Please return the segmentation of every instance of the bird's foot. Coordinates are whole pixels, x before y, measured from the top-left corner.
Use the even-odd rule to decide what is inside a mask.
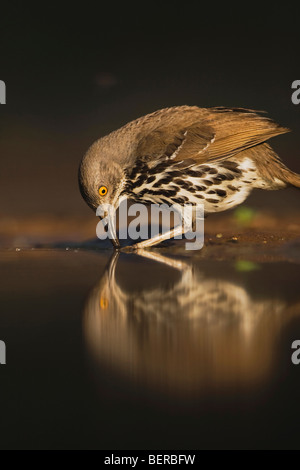
[[[135,243],[137,244],[126,246],[121,248],[120,251],[127,253],[136,252],[140,250],[144,249],[139,243]]]
[[[126,246],[121,248],[120,251],[123,252],[127,253],[132,252],[136,251],[135,250],[134,245],[132,246]]]

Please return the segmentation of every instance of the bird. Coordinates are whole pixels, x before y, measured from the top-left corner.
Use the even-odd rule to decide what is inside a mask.
[[[290,170],[281,160],[267,142],[270,138],[289,132],[288,128],[281,126],[260,111],[243,108],[229,108],[220,106],[209,108],[183,105],[161,109],[134,120],[94,142],[81,160],[78,174],[80,192],[87,203],[95,212],[99,205],[106,204],[116,210],[124,199],[147,204],[164,204],[181,206],[185,204],[203,204],[205,216],[214,213],[231,209],[244,202],[253,189],[277,190],[292,186],[300,188],[300,175]],[[165,233],[133,245],[133,249],[146,248],[184,232],[182,227],[177,227]],[[109,236],[115,248],[119,249],[120,245],[110,211],[106,216],[111,222]]]

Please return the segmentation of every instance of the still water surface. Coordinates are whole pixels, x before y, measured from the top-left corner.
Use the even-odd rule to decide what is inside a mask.
[[[170,251],[155,250],[134,254],[112,255],[110,251],[101,252],[50,250],[5,251],[1,253],[1,285],[0,339],[5,341],[7,349],[7,366],[0,366],[0,393],[1,403],[0,448],[11,448],[152,449],[225,448],[299,448],[300,386],[300,367],[291,363],[291,343],[300,337],[300,293],[299,286],[300,264],[290,262],[255,263],[247,261],[220,261],[197,258],[192,254],[176,255]]]

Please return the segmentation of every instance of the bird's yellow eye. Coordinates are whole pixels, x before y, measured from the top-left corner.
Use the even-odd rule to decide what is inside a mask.
[[[108,190],[106,186],[101,186],[98,191],[100,196],[105,196],[107,194]]]

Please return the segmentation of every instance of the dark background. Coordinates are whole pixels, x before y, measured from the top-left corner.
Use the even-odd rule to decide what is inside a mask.
[[[94,140],[139,116],[163,107],[186,104],[205,107],[223,105],[265,110],[279,123],[292,129],[292,133],[273,139],[272,144],[288,166],[300,173],[300,106],[291,104],[292,82],[300,78],[299,43],[299,13],[296,7],[241,2],[239,10],[231,3],[206,5],[202,2],[120,4],[84,1],[77,5],[70,2],[0,2],[0,77],[7,85],[7,104],[0,107],[0,229],[7,227],[6,251],[0,238],[0,339],[7,343],[7,365],[1,368],[0,448],[99,448],[104,449],[149,448],[299,448],[299,368],[291,364],[291,342],[299,337],[299,265],[299,242],[279,245],[275,259],[288,259],[295,263],[275,263],[259,267],[254,263],[274,259],[270,241],[276,231],[272,229],[265,247],[258,238],[252,271],[241,273],[226,261],[226,243],[230,259],[249,260],[249,245],[224,240],[222,246],[211,244],[215,259],[225,259],[223,270],[208,257],[210,270],[230,282],[230,272],[240,279],[250,300],[250,313],[256,314],[259,306],[273,298],[282,300],[294,313],[281,324],[274,305],[274,322],[278,324],[278,334],[270,345],[271,368],[263,383],[242,389],[234,384],[230,390],[216,389],[190,399],[179,398],[134,385],[109,368],[91,363],[83,330],[83,309],[90,291],[101,280],[110,252],[69,249],[69,232],[91,226],[90,238],[95,237],[96,219],[79,194],[77,171],[81,157]],[[257,191],[247,202],[252,208],[275,212],[276,230],[285,230],[280,216],[283,211],[291,223],[299,212],[299,190],[277,192]],[[146,289],[150,280],[158,287],[172,288],[172,278],[160,268],[123,254],[120,263],[120,278]],[[57,250],[30,249],[41,242],[39,225],[45,224],[45,219],[50,220],[43,233],[53,230]],[[58,219],[63,225],[69,216],[73,222],[72,228],[68,222],[59,246]],[[29,220],[26,230],[33,238],[22,238],[25,218]],[[236,230],[222,221],[219,230]],[[75,241],[88,238],[81,232]],[[242,377],[247,377],[248,370],[242,370]],[[79,224],[76,216],[87,222]],[[169,246],[168,255],[176,253]]]
[[[249,107],[268,111],[269,115],[282,124],[291,128],[294,132],[273,140],[274,147],[289,166],[300,173],[299,149],[300,107],[291,103],[291,83],[300,78],[299,61],[299,17],[295,8],[244,4],[238,9],[232,5],[204,7],[203,3],[159,4],[151,3],[129,4],[112,3],[110,7],[101,2],[85,2],[77,5],[70,2],[37,4],[29,2],[2,3],[0,29],[0,78],[7,83],[7,104],[0,107],[0,156],[1,160],[0,183],[0,215],[30,216],[50,214],[60,216],[76,214],[91,217],[89,210],[81,199],[77,185],[77,168],[83,154],[93,141],[130,120],[163,107],[185,104],[207,107],[216,105]],[[269,208],[298,206],[298,199],[294,191],[275,194],[258,193],[250,201],[250,205]]]

